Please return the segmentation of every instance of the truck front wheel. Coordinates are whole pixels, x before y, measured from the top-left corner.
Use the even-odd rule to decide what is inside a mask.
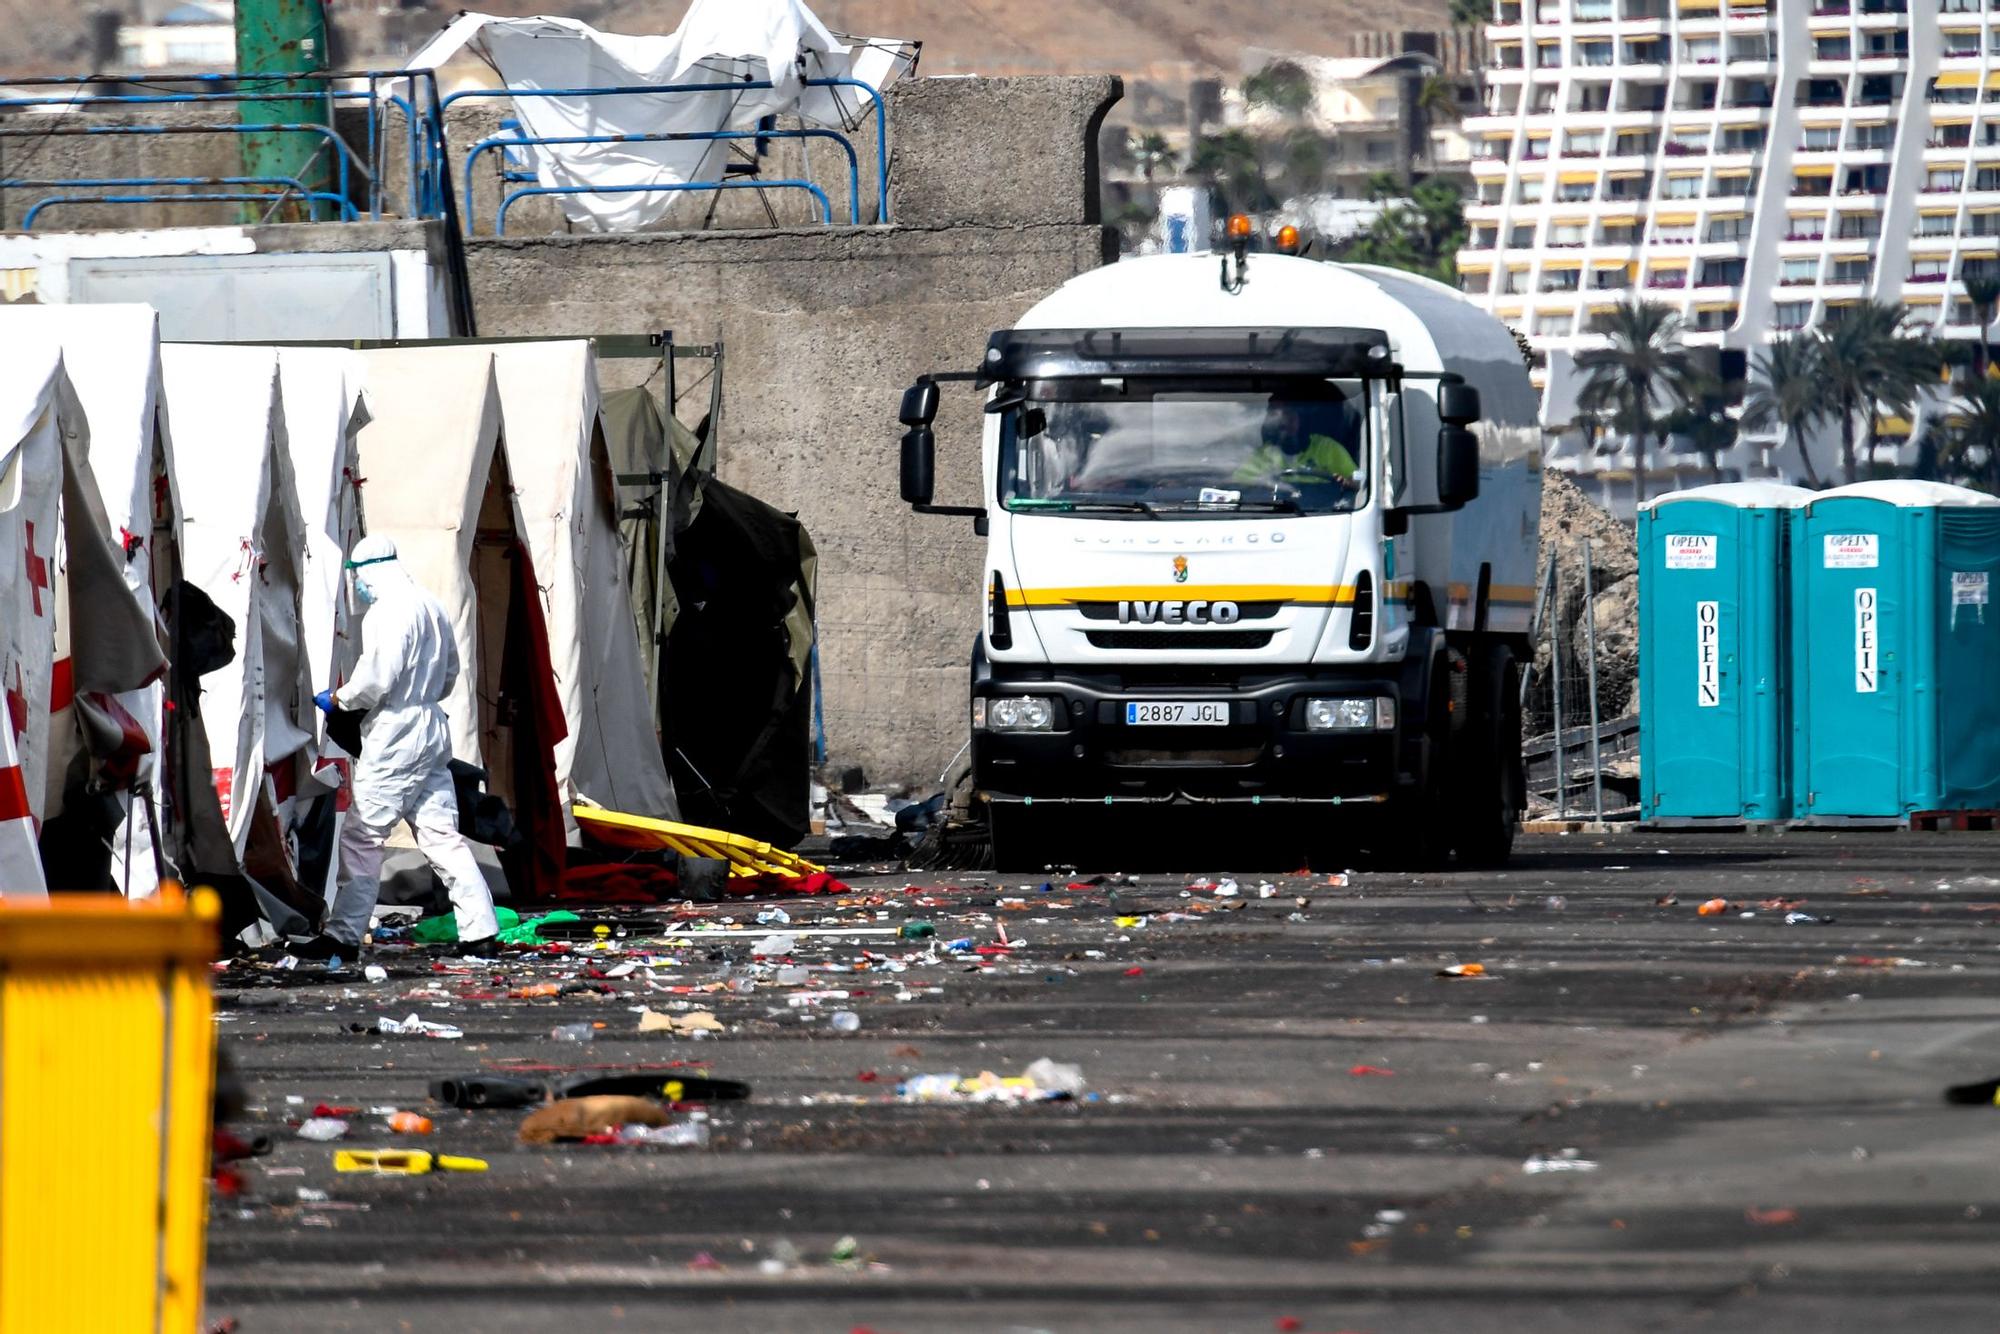
[[[1452,807],[1459,822],[1453,842],[1461,866],[1498,867],[1509,861],[1521,811],[1524,789],[1520,744],[1519,668],[1511,648],[1497,647],[1484,656],[1468,702],[1477,711],[1460,737],[1464,757],[1454,768]]]
[[[1061,834],[1059,808],[1020,802],[995,802],[987,804],[988,828],[992,846],[994,869],[1004,872],[1038,872],[1064,859],[1065,851]]]

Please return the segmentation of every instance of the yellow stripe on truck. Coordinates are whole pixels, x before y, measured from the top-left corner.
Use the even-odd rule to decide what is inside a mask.
[[[1008,589],[1006,597],[1009,608],[1027,609],[1068,607],[1086,603],[1199,598],[1211,601],[1259,602],[1281,602],[1297,606],[1351,606],[1356,592],[1355,585],[1251,585],[1201,586],[1185,585],[1153,586],[1148,585],[1023,589]],[[1532,605],[1538,592],[1533,586],[1492,585],[1488,591],[1488,603],[1506,605]],[[1390,601],[1408,603],[1414,599],[1414,583],[1398,580],[1391,585]],[[1469,600],[1472,591],[1464,584],[1451,584],[1448,595],[1454,600]]]
[[[1072,606],[1085,603],[1197,598],[1210,601],[1281,602],[1304,606],[1342,606],[1351,604],[1355,591],[1354,586],[1298,585],[1174,585],[1112,586],[1076,588],[1008,589],[1007,605],[1017,608],[1042,608]]]

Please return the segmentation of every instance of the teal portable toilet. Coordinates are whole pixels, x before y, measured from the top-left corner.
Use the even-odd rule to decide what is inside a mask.
[[[1823,492],[1793,514],[1794,539],[1792,628],[1794,760],[1799,816],[1809,821],[1902,820],[1919,811],[2000,809],[2000,611],[1991,604],[1996,570],[2000,570],[2000,499],[1959,487],[1907,480],[1867,482]]]
[[[1784,572],[1791,513],[1814,497],[1811,491],[1768,481],[1702,486],[1661,496],[1641,505],[1638,517],[1641,817],[1649,823],[1774,821],[1790,818],[1784,622],[1788,588]]]

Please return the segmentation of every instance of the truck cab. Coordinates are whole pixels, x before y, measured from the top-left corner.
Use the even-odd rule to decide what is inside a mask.
[[[1356,848],[1446,851],[1482,863],[1506,858],[1521,803],[1518,680],[1527,647],[1539,505],[1534,394],[1513,335],[1447,288],[1410,275],[1242,252],[1127,260],[1072,280],[990,340],[977,369],[922,378],[904,397],[903,497],[920,510],[973,516],[987,543],[981,631],[972,653],[968,710],[974,798],[986,810],[1000,869],[1030,869],[1067,855],[1121,810],[1234,813],[1236,825],[1282,819],[1309,856],[1336,861]],[[980,505],[933,505],[933,420],[942,384],[960,379],[985,392]]]

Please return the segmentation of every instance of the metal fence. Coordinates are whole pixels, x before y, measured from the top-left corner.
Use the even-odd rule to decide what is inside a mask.
[[[875,139],[865,195],[862,159],[851,137],[836,130],[803,126],[650,134],[532,136],[516,119],[463,155],[464,216],[460,211],[445,126],[452,107],[480,99],[533,100],[675,95],[732,97],[775,87],[770,81],[549,89],[467,89],[441,97],[432,71],[364,70],[309,73],[174,75],[139,93],[123,78],[96,75],[7,79],[14,96],[0,97],[0,162],[33,161],[27,144],[79,139],[159,141],[189,136],[233,139],[235,151],[215,156],[242,161],[246,169],[208,173],[121,174],[57,169],[0,176],[0,191],[31,191],[20,225],[30,230],[55,212],[92,204],[239,204],[254,222],[306,218],[350,221],[390,216],[441,221],[469,236],[475,223],[470,205],[476,166],[487,165],[502,186],[494,229],[503,233],[508,211],[526,197],[793,190],[809,197],[819,223],[860,225],[868,194],[877,221],[888,222],[888,112],[880,90],[855,79],[808,79],[803,84],[854,104],[853,122],[872,121]],[[752,145],[758,158],[772,142],[830,143],[835,151],[830,179],[759,178],[757,160],[731,165],[721,180],[545,185],[531,169],[536,150],[668,140]],[[136,113],[142,120],[113,120],[120,113]]]
[[[1537,598],[1533,635],[1534,662],[1522,680],[1522,712],[1531,817],[1608,819],[1631,818],[1637,811],[1637,752],[1636,679],[1626,676],[1632,666],[1607,651],[1597,598],[1604,589],[1593,559],[1592,543],[1586,538],[1575,556],[1552,550],[1545,562]],[[1609,678],[1614,676],[1622,707],[1615,707]]]

